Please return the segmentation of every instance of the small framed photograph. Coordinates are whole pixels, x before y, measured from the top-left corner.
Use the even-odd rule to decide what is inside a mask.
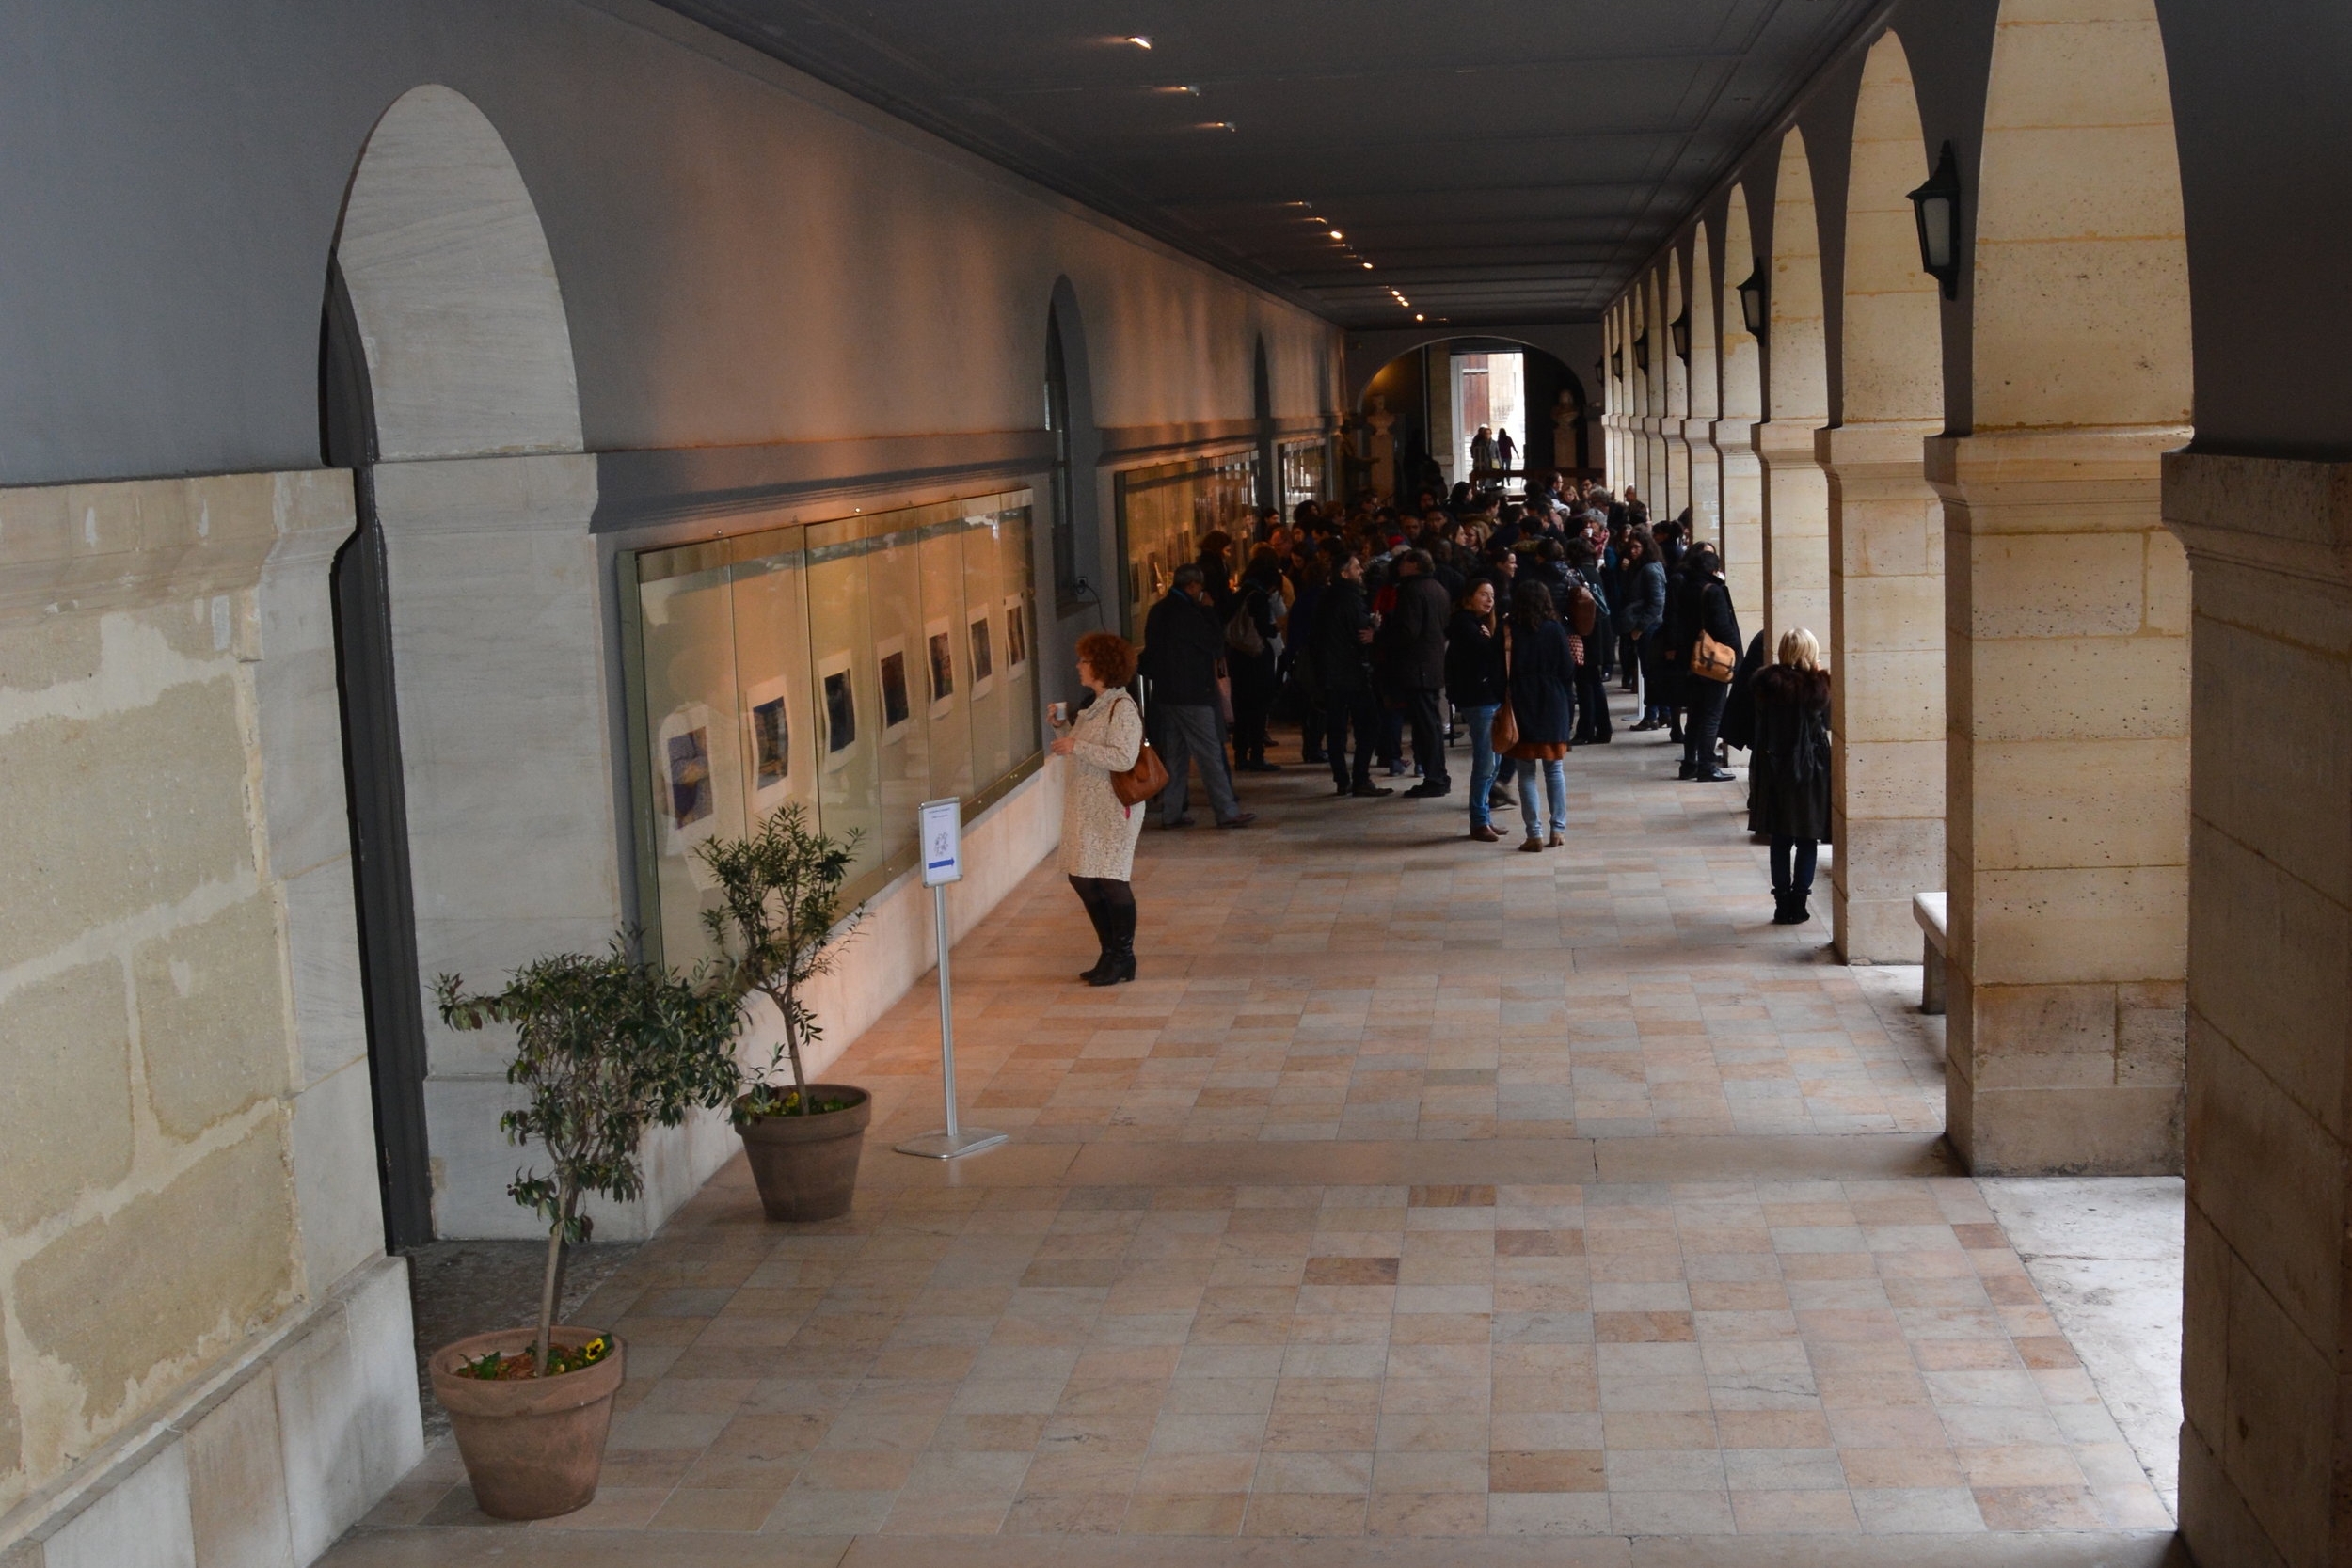
[[[1025,595],[1013,594],[1005,596],[1003,603],[1005,625],[1005,666],[1009,677],[1018,672],[1029,659]]]
[[[987,697],[993,689],[994,671],[994,659],[992,615],[984,610],[970,620],[968,630],[970,651],[971,694],[976,701]]]
[[[744,692],[748,714],[748,752],[753,797],[755,809],[764,815],[788,792],[791,781],[793,734],[790,712],[790,683],[781,678],[754,684]]]
[[[882,739],[886,745],[902,738],[913,715],[905,638],[884,639],[876,644],[876,660],[880,685]]]
[[[941,620],[928,624],[925,632],[930,697],[930,717],[943,718],[952,707],[956,689],[951,622]]]
[[[834,771],[846,765],[859,739],[859,723],[849,654],[841,651],[819,661],[818,668],[822,697],[825,736],[825,768]]]

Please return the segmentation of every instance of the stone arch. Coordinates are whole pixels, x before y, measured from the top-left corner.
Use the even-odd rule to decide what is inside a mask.
[[[1929,442],[1929,475],[1946,502],[1949,983],[1947,1130],[1973,1170],[1987,1173],[2178,1171],[2184,1146],[2189,812],[2188,570],[2160,515],[2161,455],[2190,436],[2190,334],[2182,202],[2164,50],[2153,0],[2002,0],[1991,52],[1979,171],[1960,170],[1965,224],[1971,190],[1969,433]],[[2057,1047],[2050,1022],[2062,1007],[2069,1022]],[[2049,1071],[2053,1049],[2068,1052],[2062,1076]]]
[[[1946,847],[1943,519],[1940,500],[1925,479],[1923,441],[1944,425],[1940,285],[1921,268],[1910,193],[1930,169],[1907,55],[1890,30],[1867,54],[1856,100],[1846,201],[1840,327],[1841,418],[1819,441],[1829,489],[1830,654],[1844,677],[1836,689],[1831,917],[1835,945],[1849,960],[1910,961],[1920,941],[1912,910],[1913,895],[1940,881]]]
[[[1976,430],[2077,426],[2179,428],[2191,418],[2191,353],[2185,239],[2169,78],[2153,0],[2003,0],[1996,26],[1988,84],[1974,246],[1972,427]]]
[[[537,210],[501,135],[470,100],[443,86],[421,86],[403,94],[379,119],[367,142],[349,189],[334,251],[368,356],[379,455],[386,461],[495,454],[579,451],[582,441],[572,345],[558,279]]]
[[[1765,363],[1768,420],[1757,432],[1757,450],[1764,465],[1764,628],[1772,634],[1803,626],[1823,635],[1829,625],[1827,484],[1816,453],[1815,434],[1827,420],[1827,368],[1819,219],[1810,163],[1803,133],[1792,127],[1781,143],[1775,187]]]
[[[1744,183],[1733,183],[1726,202],[1720,285],[1716,296],[1719,329],[1720,411],[1715,425],[1715,441],[1722,467],[1722,547],[1737,612],[1743,626],[1763,625],[1763,568],[1762,475],[1755,436],[1763,414],[1762,344],[1747,328],[1739,287],[1755,272],[1765,270],[1756,249]]]

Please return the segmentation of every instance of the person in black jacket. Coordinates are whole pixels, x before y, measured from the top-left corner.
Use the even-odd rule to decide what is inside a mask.
[[[1496,586],[1490,578],[1475,579],[1447,626],[1446,688],[1448,697],[1467,727],[1471,744],[1472,768],[1470,791],[1470,837],[1480,842],[1498,842],[1501,836],[1491,824],[1499,783],[1507,781],[1514,762],[1498,756],[1491,740],[1492,721],[1503,698],[1507,674],[1503,655],[1504,640],[1497,607]]]
[[[1754,684],[1754,791],[1751,824],[1769,834],[1775,924],[1801,924],[1809,918],[1807,903],[1815,874],[1819,844],[1831,828],[1830,676],[1819,668],[1819,643],[1808,630],[1795,627],[1778,640],[1775,664],[1759,673]]]
[[[1575,744],[1610,744],[1613,738],[1613,722],[1608,703],[1606,652],[1614,640],[1610,601],[1603,586],[1597,554],[1588,540],[1579,537],[1568,540],[1565,548],[1571,588],[1564,620],[1582,643],[1583,660],[1578,667],[1576,680],[1578,704]]]
[[[1660,635],[1666,615],[1667,576],[1654,536],[1647,531],[1629,528],[1624,532],[1624,600],[1617,608],[1617,626],[1631,641],[1643,687],[1643,716],[1632,729],[1646,732],[1667,726],[1670,707],[1665,696],[1666,678],[1661,668]]]
[[[1520,847],[1524,853],[1564,847],[1566,812],[1565,767],[1574,719],[1574,654],[1549,588],[1532,577],[1515,588],[1507,653],[1508,692],[1519,738],[1508,754],[1526,764],[1520,787],[1520,804],[1527,835]],[[1549,809],[1548,840],[1543,832],[1543,810],[1547,795]]]
[[[1280,766],[1267,761],[1268,720],[1275,694],[1281,573],[1277,553],[1268,546],[1257,546],[1236,592],[1235,614],[1227,624],[1227,660],[1232,687],[1234,768],[1242,772],[1279,772]],[[1237,645],[1233,626],[1245,622],[1256,634],[1257,651]]]
[[[1405,550],[1396,560],[1397,582],[1394,609],[1383,620],[1375,638],[1390,688],[1400,697],[1412,733],[1414,754],[1423,781],[1406,793],[1413,799],[1436,799],[1450,794],[1439,699],[1445,683],[1446,632],[1451,604],[1443,586],[1434,578],[1432,559],[1424,549]]]
[[[1190,763],[1197,759],[1219,828],[1240,828],[1256,818],[1240,808],[1226,764],[1221,699],[1217,679],[1225,651],[1224,628],[1212,611],[1200,567],[1190,562],[1176,569],[1169,593],[1154,605],[1146,620],[1144,649],[1138,669],[1152,683],[1147,717],[1170,781],[1158,797],[1163,828],[1190,826],[1188,815]]]
[[[1338,794],[1367,798],[1389,797],[1394,790],[1372,784],[1371,768],[1382,721],[1374,692],[1369,655],[1375,624],[1363,591],[1364,565],[1360,557],[1350,550],[1340,554],[1314,610],[1314,664],[1327,723],[1326,751]],[[1347,739],[1352,726],[1356,748],[1351,770]]]
[[[1728,648],[1738,651],[1743,642],[1719,557],[1710,544],[1694,544],[1686,557],[1684,614],[1677,618],[1679,645],[1675,653],[1685,673],[1683,680],[1688,715],[1684,737],[1684,759],[1678,777],[1686,781],[1717,783],[1733,781],[1735,775],[1717,765],[1715,748],[1728,685],[1688,672],[1701,634]]]

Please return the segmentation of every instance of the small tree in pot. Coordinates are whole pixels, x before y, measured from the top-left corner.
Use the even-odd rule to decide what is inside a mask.
[[[738,994],[633,958],[619,938],[603,957],[564,954],[527,964],[498,993],[466,995],[459,976],[443,974],[436,984],[441,1017],[453,1029],[476,1030],[497,1022],[516,1025],[516,1047],[506,1076],[528,1091],[527,1104],[501,1117],[511,1142],[544,1146],[550,1170],[517,1173],[509,1194],[549,1226],[536,1327],[478,1335],[440,1350],[431,1363],[435,1391],[448,1411],[480,1507],[495,1517],[530,1520],[572,1512],[594,1498],[624,1349],[612,1336],[555,1325],[566,1246],[587,1240],[593,1225],[580,1205],[588,1193],[628,1202],[644,1189],[640,1149],[647,1127],[678,1125],[691,1107],[727,1104],[739,1080],[732,1048],[741,1011]]]
[[[757,992],[774,1005],[783,1031],[767,1066],[735,1100],[733,1115],[769,1218],[803,1221],[837,1217],[851,1207],[864,1132],[871,1117],[867,1091],[847,1085],[809,1084],[803,1053],[821,1040],[822,1030],[802,992],[809,981],[828,972],[860,916],[841,917],[839,904],[858,834],[836,840],[810,828],[803,806],[795,801],[771,814],[746,839],[708,839],[696,851],[719,886],[722,904],[703,914],[730,990],[739,996]],[[790,1088],[776,1079],[788,1062]]]

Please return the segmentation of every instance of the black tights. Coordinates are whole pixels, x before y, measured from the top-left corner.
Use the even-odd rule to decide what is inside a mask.
[[[1089,913],[1104,954],[1122,954],[1131,949],[1138,917],[1131,883],[1120,879],[1070,877],[1069,880]]]

